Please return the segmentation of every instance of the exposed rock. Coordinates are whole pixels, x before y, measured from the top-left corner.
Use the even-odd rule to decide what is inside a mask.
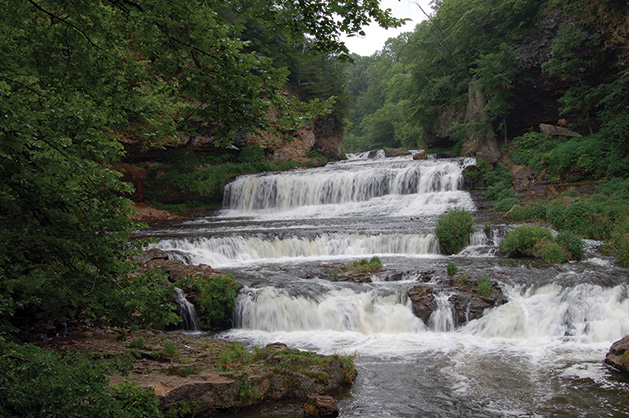
[[[465,115],[465,111],[459,103],[440,108],[434,120],[434,126],[430,130],[425,130],[422,136],[422,140],[426,148],[444,148],[453,146],[456,142],[450,137],[451,133],[451,128],[456,125],[464,122]]]
[[[491,149],[487,146],[482,146],[476,153],[476,158],[482,160],[486,161],[493,164],[499,161],[501,154],[497,149]]]
[[[539,126],[541,132],[547,135],[553,136],[574,137],[582,137],[582,135],[567,128],[543,123],[542,122]]]
[[[424,323],[428,324],[431,316],[438,308],[436,300],[435,292],[439,293],[444,292],[452,295],[447,299],[451,307],[455,326],[460,326],[470,321],[481,317],[486,309],[501,305],[506,302],[506,299],[496,282],[492,282],[492,292],[490,296],[486,297],[478,294],[478,281],[474,279],[470,279],[463,275],[457,275],[451,280],[442,280],[435,285],[419,284],[415,286],[408,291],[408,296],[411,301],[413,311],[415,315],[421,319]]]
[[[141,254],[133,256],[132,259],[141,266],[143,266],[157,260],[168,260],[168,254],[164,251],[158,248],[153,248],[143,251]]]
[[[408,296],[411,301],[412,307],[414,314],[427,324],[432,313],[437,310],[437,302],[435,301],[435,297],[433,293],[433,287],[429,285],[416,285],[408,291]]]
[[[315,142],[314,149],[323,155],[338,159],[345,158],[344,153],[343,132],[338,128],[342,125],[335,115],[328,115],[317,118],[314,122],[314,126]]]
[[[428,155],[425,150],[420,150],[420,151],[414,154],[413,156],[413,160],[424,160],[428,159]]]
[[[156,208],[143,203],[135,203],[132,208],[136,211],[136,214],[131,217],[136,222],[145,222],[149,224],[157,224],[175,220],[180,218],[179,216],[166,210]]]
[[[394,149],[389,148],[385,148],[385,156],[388,157],[398,157],[403,156],[411,154],[410,153],[407,149],[397,148],[392,148]]]
[[[272,344],[257,350],[255,356],[247,353],[248,362],[241,357],[233,359],[233,364],[224,364],[225,352],[233,353],[231,343],[177,333],[142,331],[131,334],[126,341],[118,341],[119,334],[111,330],[93,330],[83,336],[47,341],[50,348],[63,353],[83,353],[108,355],[124,355],[134,359],[130,372],[125,375],[114,375],[110,377],[111,383],[116,384],[125,381],[135,381],[139,387],[154,389],[159,401],[160,408],[167,413],[187,410],[190,416],[201,417],[213,416],[217,411],[231,410],[264,402],[283,399],[305,399],[314,394],[321,398],[318,403],[321,413],[332,413],[334,402],[328,395],[336,392],[352,383],[355,378],[355,370],[343,362],[339,356],[327,356],[291,349],[283,344]],[[157,355],[163,350],[165,340],[177,347],[175,353],[166,357]],[[128,347],[133,338],[142,338],[145,347],[140,349]]]
[[[616,370],[629,375],[629,335],[628,335],[619,340],[613,343],[608,352],[604,362]]]
[[[169,259],[168,254],[160,249],[155,248],[144,251],[141,255],[134,256],[133,259],[139,266],[139,273],[145,272],[154,268],[162,271],[169,275],[169,282],[175,282],[187,277],[195,275],[201,276],[205,278],[210,278],[223,274],[221,271],[215,270],[210,266],[205,264],[193,265],[189,265],[179,260],[173,260]]]
[[[309,396],[308,400],[304,406],[304,413],[306,416],[317,417],[337,417],[339,414],[339,409],[337,404],[335,400],[331,396],[319,395],[312,395],[314,396]]]

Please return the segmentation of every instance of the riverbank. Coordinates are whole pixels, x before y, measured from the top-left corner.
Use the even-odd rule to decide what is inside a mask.
[[[356,377],[352,359],[346,356],[325,356],[288,348],[279,342],[249,351],[241,344],[221,341],[199,335],[186,334],[178,331],[166,332],[144,330],[131,333],[121,340],[119,333],[112,329],[86,329],[70,338],[60,338],[49,341],[42,347],[66,355],[73,354],[98,363],[109,362],[116,366],[108,381],[114,385],[124,382],[133,382],[140,388],[150,388],[158,398],[160,410],[168,416],[208,416],[217,412],[244,408],[272,400],[288,399],[305,401],[311,395],[336,394],[348,387]]]

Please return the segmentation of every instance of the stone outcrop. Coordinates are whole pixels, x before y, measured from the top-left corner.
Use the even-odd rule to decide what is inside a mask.
[[[623,338],[613,343],[608,352],[605,359],[605,363],[612,367],[612,368],[629,376],[629,334]]]
[[[309,417],[339,417],[339,409],[337,404],[335,400],[331,396],[321,395],[313,395],[309,396],[308,400],[304,406],[304,414]]]
[[[197,275],[205,278],[209,278],[224,274],[221,272],[213,269],[211,266],[203,264],[195,265],[189,265],[179,260],[173,260],[169,259],[168,254],[160,249],[154,248],[146,251],[139,255],[133,257],[133,259],[139,266],[140,273],[153,269],[158,269],[168,274],[170,282],[175,282],[189,276]]]
[[[540,132],[545,134],[549,136],[575,137],[582,137],[582,135],[578,133],[564,127],[552,125],[551,124],[541,123],[539,126]]]
[[[456,275],[452,278],[439,280],[437,284],[418,284],[412,287],[408,292],[414,314],[428,324],[431,316],[438,308],[436,296],[442,293],[451,294],[448,299],[455,327],[460,326],[472,320],[481,318],[486,310],[500,305],[506,302],[506,299],[497,283],[492,281],[491,295],[483,296],[478,293],[478,280],[469,278],[463,275]]]
[[[428,155],[425,150],[421,150],[419,151],[413,155],[413,160],[424,160],[428,159]]]
[[[134,359],[126,375],[115,374],[110,377],[112,385],[131,380],[143,388],[152,388],[157,396],[160,409],[177,417],[177,411],[187,416],[204,417],[214,416],[218,411],[228,411],[269,401],[288,399],[298,400],[315,399],[314,405],[320,416],[333,416],[335,401],[329,396],[349,386],[355,380],[355,371],[351,359],[338,356],[326,356],[289,348],[285,345],[278,343],[259,348],[253,353],[240,350],[234,355],[235,344],[178,333],[167,333],[156,331],[139,331],[128,335],[126,340],[120,340],[118,333],[113,330],[91,329],[78,336],[47,341],[49,348],[61,353],[87,353],[91,356],[123,356]],[[175,349],[164,355],[166,342]],[[132,344],[141,339],[139,346]]]

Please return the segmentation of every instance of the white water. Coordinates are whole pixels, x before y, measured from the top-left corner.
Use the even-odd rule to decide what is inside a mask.
[[[481,228],[471,236],[469,246],[458,255],[447,257],[438,254],[438,243],[433,233],[438,216],[453,208],[476,209],[470,195],[461,189],[461,172],[472,160],[414,161],[409,158],[367,158],[366,154],[352,160],[318,169],[241,177],[230,185],[224,201],[229,207],[217,217],[200,220],[168,235],[155,244],[177,258],[230,271],[246,284],[237,299],[233,329],[219,335],[223,338],[258,345],[281,342],[290,346],[328,354],[337,353],[355,355],[359,374],[349,396],[340,401],[342,417],[522,417],[627,416],[629,385],[615,381],[601,363],[611,343],[629,332],[629,299],[627,295],[627,274],[596,254],[582,262],[552,267],[523,260],[515,262],[497,256],[499,241],[504,238],[504,228]],[[438,307],[426,325],[414,315],[405,293],[426,271],[429,277],[443,277],[448,261],[458,264],[461,272],[477,277],[485,273],[502,283],[508,302],[485,313],[483,317],[456,329],[446,293],[436,295]],[[326,277],[322,264],[366,258],[381,255],[388,271],[400,272],[396,282],[374,277],[374,283],[337,283]],[[241,413],[239,417],[269,416],[291,417],[301,413],[301,404],[289,412]]]
[[[260,211],[273,213],[288,212],[295,208],[312,207],[319,207],[319,211],[329,211],[324,205],[337,205],[331,209],[334,215],[348,211],[353,214],[357,209],[369,208],[375,206],[363,203],[374,199],[381,208],[393,199],[404,206],[411,206],[419,213],[433,205],[442,206],[456,204],[455,200],[468,198],[463,204],[468,205],[472,202],[465,193],[456,193],[462,186],[461,172],[464,167],[473,163],[472,159],[445,162],[401,160],[394,164],[382,164],[381,160],[356,162],[350,169],[340,169],[334,166],[308,171],[300,170],[284,173],[242,176],[226,186],[223,207],[232,210],[231,214],[256,214]],[[415,195],[398,202],[399,195]],[[448,192],[455,192],[449,194],[437,195]]]
[[[174,287],[175,292],[176,290],[177,296],[176,301],[179,307],[179,314],[182,319],[182,328],[187,331],[192,331],[194,332],[199,331],[196,310],[193,304],[186,299],[186,296],[182,289]]]
[[[208,238],[202,238],[191,240],[170,239],[161,241],[159,247],[168,251],[174,251],[176,259],[178,254],[185,254],[179,258],[194,264],[208,264],[217,268],[223,268],[250,264],[256,262],[284,262],[290,259],[312,260],[321,259],[356,257],[367,254],[377,255],[394,254],[401,254],[409,256],[422,256],[437,255],[439,251],[438,241],[434,235],[408,234],[381,234],[374,236],[359,234],[344,234],[336,233],[310,237],[296,236],[285,238],[266,236],[235,236]]]

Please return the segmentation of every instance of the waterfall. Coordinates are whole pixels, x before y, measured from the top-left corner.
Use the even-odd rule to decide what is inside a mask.
[[[493,310],[477,321],[472,321],[464,327],[464,332],[487,338],[525,339],[533,342],[542,339],[562,340],[583,343],[592,343],[612,341],[629,333],[629,302],[626,285],[621,285],[611,288],[605,288],[597,285],[584,283],[571,287],[563,287],[557,284],[546,285],[539,288],[531,288],[507,287],[508,303]]]
[[[199,331],[199,328],[197,318],[196,311],[193,304],[188,301],[185,294],[182,289],[175,287],[177,295],[176,301],[178,305],[178,312],[181,318],[182,318],[181,325],[182,328],[187,331]]]
[[[437,303],[437,310],[432,313],[429,319],[429,328],[436,332],[447,332],[455,330],[455,326],[452,307],[449,301],[450,294],[442,293],[444,294],[437,295],[435,299]]]
[[[351,331],[365,334],[417,332],[425,328],[423,324],[402,301],[401,295],[397,294],[382,295],[375,291],[359,292],[348,289],[338,289],[316,295],[292,295],[284,289],[267,287],[259,289],[245,289],[239,293],[235,310],[235,322],[237,328],[260,330],[271,332],[280,331],[304,331],[313,330]]]
[[[319,205],[344,204],[369,201],[371,199],[392,195],[426,194],[459,191],[462,186],[462,172],[465,167],[473,163],[473,159],[433,161],[403,161],[394,163],[377,160],[366,162],[348,169],[341,170],[334,166],[306,172],[299,170],[289,172],[241,176],[225,187],[223,207],[248,213],[261,210],[285,211],[294,208]]]
[[[322,234],[314,236],[294,236],[287,238],[267,236],[233,236],[202,238],[191,240],[171,239],[161,241],[159,247],[164,250],[176,252],[174,257],[196,264],[204,263],[216,267],[260,261],[271,261],[289,258],[354,257],[370,255],[401,254],[412,256],[433,255],[439,254],[438,242],[434,234],[381,234],[373,236],[358,234],[340,234]]]

